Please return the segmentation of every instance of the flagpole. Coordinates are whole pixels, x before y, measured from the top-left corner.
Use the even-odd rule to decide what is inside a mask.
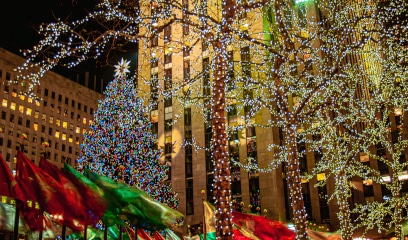
[[[206,194],[205,190],[201,190],[201,194],[203,195],[202,199],[203,209],[203,236],[204,238],[202,239],[206,240],[206,233],[207,235],[206,231],[207,233],[206,225],[205,210],[205,206],[204,204],[206,199],[205,196],[205,192]]]
[[[87,240],[87,227],[85,224],[84,229],[84,240]]]
[[[65,239],[66,233],[66,225],[64,225],[66,224],[62,225],[62,234],[61,232],[62,239]]]
[[[108,234],[108,227],[105,223],[104,225],[105,226],[104,231],[104,240],[105,240],[109,239],[107,238]]]
[[[123,229],[122,225],[120,225],[119,230],[119,240],[122,240],[122,233]]]
[[[18,230],[19,224],[19,209],[18,204],[19,206],[18,201],[20,200],[15,199],[15,208],[16,206],[15,214],[14,225],[14,229],[13,240],[18,240],[19,234],[19,228]]]

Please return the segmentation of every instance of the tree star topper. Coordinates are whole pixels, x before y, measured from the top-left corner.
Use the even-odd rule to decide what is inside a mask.
[[[126,61],[122,58],[115,67],[115,77],[120,77],[124,76],[131,71],[129,71],[130,65],[129,67],[130,61]]]

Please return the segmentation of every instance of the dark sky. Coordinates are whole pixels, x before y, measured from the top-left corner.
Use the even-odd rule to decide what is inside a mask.
[[[54,16],[64,19],[69,15],[73,20],[86,15],[86,9],[92,10],[95,0],[27,0],[21,1],[15,0],[7,1],[8,8],[2,8],[2,12],[0,15],[0,47],[4,48],[17,54],[23,56],[18,50],[25,49],[31,49],[40,39],[36,30],[41,23],[46,22],[52,22],[55,18]],[[89,87],[93,88],[93,75],[97,76],[96,90],[101,92],[101,81],[99,79],[104,78],[103,83],[104,87],[113,77],[113,68],[95,69],[95,63],[90,61],[75,69],[69,70],[58,68],[52,70],[84,85],[84,72],[89,72],[91,77]]]

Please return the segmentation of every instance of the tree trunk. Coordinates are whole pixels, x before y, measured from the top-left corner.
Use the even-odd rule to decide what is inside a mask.
[[[232,218],[231,197],[231,178],[229,158],[226,125],[226,120],[225,113],[226,107],[225,102],[226,63],[227,59],[226,46],[229,42],[230,28],[232,21],[235,17],[235,10],[236,0],[226,0],[223,4],[222,18],[221,23],[221,30],[212,42],[214,49],[215,58],[214,63],[212,102],[212,118],[213,136],[212,141],[213,145],[214,169],[214,184],[213,195],[215,200],[216,232],[217,239],[224,239],[233,240]]]
[[[293,219],[296,230],[296,239],[308,239],[306,227],[306,213],[304,205],[301,182],[298,154],[297,139],[297,129],[296,122],[287,127],[286,143],[288,154],[288,159],[286,167],[286,178],[289,190],[289,194],[293,213]]]
[[[337,196],[339,208],[339,212],[338,217],[340,221],[341,231],[341,235],[343,240],[352,240],[352,234],[353,234],[352,230],[350,209],[347,195],[350,191],[350,187],[348,185],[348,181],[344,175],[344,172],[340,172],[337,177],[339,186],[344,186],[343,192],[339,192]]]
[[[212,108],[212,115],[213,137],[212,141],[213,145],[214,169],[214,187],[213,191],[215,200],[216,216],[216,236],[222,239],[232,239],[232,229],[231,194],[231,186],[230,182],[231,178],[230,173],[227,139],[225,111],[225,95],[226,61],[224,53],[225,53],[225,46],[219,41],[214,41],[215,62],[213,91],[212,95],[213,99]]]

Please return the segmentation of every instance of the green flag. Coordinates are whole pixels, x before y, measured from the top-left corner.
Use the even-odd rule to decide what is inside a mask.
[[[125,184],[118,183],[107,177],[99,175],[86,169],[84,175],[104,191],[104,196],[110,199],[114,199],[121,209],[119,216],[128,221],[130,225],[135,225],[145,229],[154,230],[163,230],[167,228],[173,229],[178,229],[177,221],[184,217],[183,214],[151,198],[142,190],[136,187],[131,187]]]

